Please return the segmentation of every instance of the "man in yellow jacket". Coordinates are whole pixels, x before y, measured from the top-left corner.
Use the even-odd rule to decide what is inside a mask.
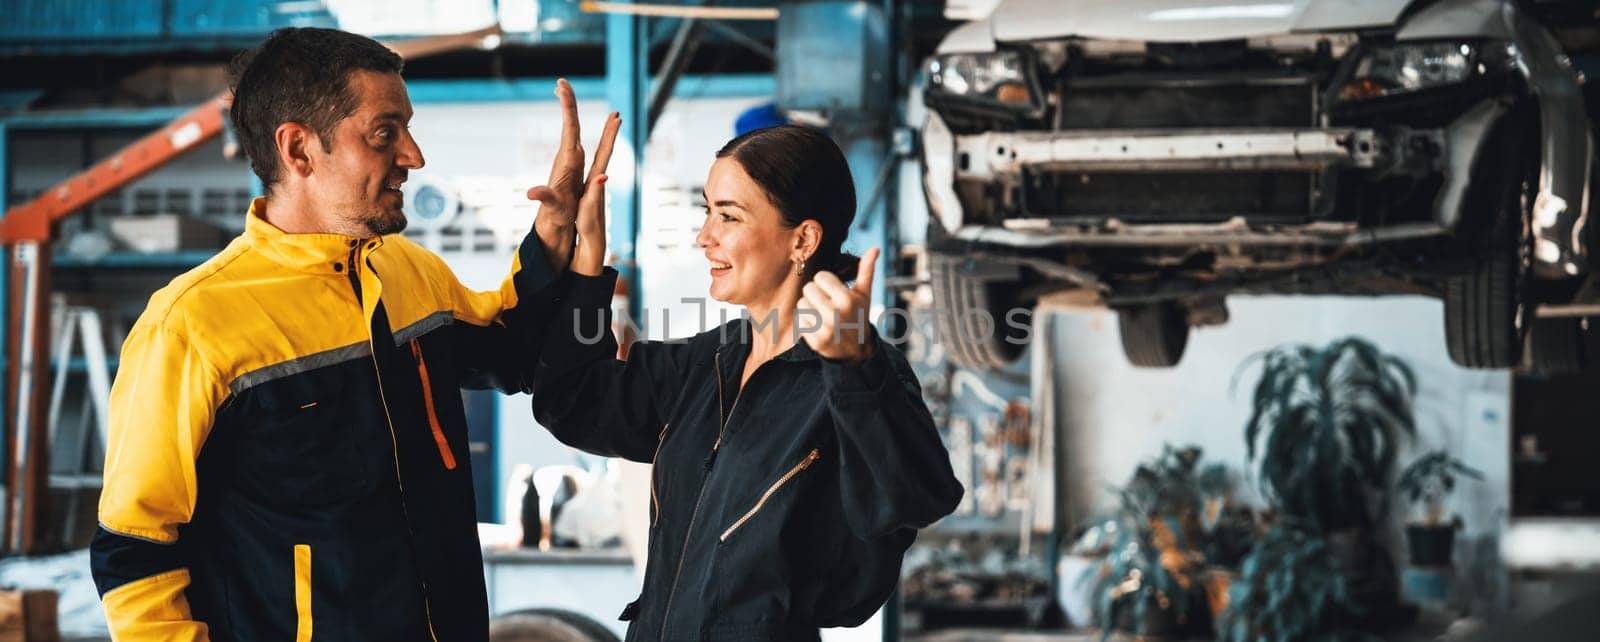
[[[155,293],[126,340],[112,393],[111,428],[92,564],[113,636],[119,640],[310,640],[457,641],[486,639],[488,617],[468,459],[466,425],[459,387],[525,392],[573,245],[576,203],[603,171],[617,123],[611,118],[585,186],[574,96],[563,80],[557,90],[565,111],[562,142],[549,185],[529,190],[540,210],[499,292],[466,290],[439,258],[397,234],[406,226],[400,186],[425,160],[407,128],[412,112],[397,55],[368,38],[326,29],[285,29],[234,61],[230,119],[267,193],[249,208],[245,232],[217,255]]]

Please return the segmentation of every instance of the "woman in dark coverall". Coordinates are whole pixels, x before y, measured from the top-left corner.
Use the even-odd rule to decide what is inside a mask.
[[[908,363],[898,350],[881,340],[866,321],[876,248],[861,260],[840,251],[857,207],[849,169],[837,145],[809,127],[783,126],[749,132],[719,150],[705,186],[706,218],[696,241],[709,262],[712,298],[744,306],[747,316],[680,342],[639,342],[618,362],[608,314],[616,272],[603,266],[605,226],[599,188],[586,190],[577,221],[579,240],[571,265],[572,290],[550,330],[534,385],[534,414],[560,441],[590,452],[653,463],[649,553],[642,594],[621,613],[630,623],[627,640],[818,640],[818,628],[859,625],[883,605],[898,580],[902,556],[920,529],[953,511],[963,493]]]

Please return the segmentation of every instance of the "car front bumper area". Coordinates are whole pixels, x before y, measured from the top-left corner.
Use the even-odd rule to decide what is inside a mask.
[[[1361,228],[1355,222],[1308,216],[1308,212],[1230,212],[1209,216],[1193,216],[1197,212],[1176,211],[1157,219],[1110,210],[1093,216],[1050,210],[1048,204],[1031,203],[1008,214],[986,220],[969,219],[955,190],[958,182],[1021,186],[1040,175],[1082,175],[1085,183],[1108,176],[1161,176],[1189,174],[1224,179],[1211,187],[1200,184],[1200,198],[1228,197],[1228,177],[1254,172],[1308,175],[1340,169],[1380,172],[1400,167],[1427,172],[1440,172],[1447,130],[1377,130],[1369,128],[1275,128],[1096,130],[989,132],[954,136],[937,113],[931,113],[923,132],[926,194],[932,214],[952,239],[1017,247],[1082,246],[1168,246],[1222,244],[1250,246],[1348,246],[1432,236],[1448,232],[1448,226],[1436,220],[1395,223],[1376,229]],[[1312,199],[1310,184],[1278,201],[1304,205]]]
[[[987,133],[955,137],[956,158],[965,160],[957,166],[956,178],[1019,177],[1025,169],[1077,172],[1116,171],[1258,170],[1316,171],[1336,167],[1373,168],[1380,160],[1380,150],[1386,144],[1374,130],[1353,128],[1315,129],[1274,128],[1270,129],[1158,130]]]

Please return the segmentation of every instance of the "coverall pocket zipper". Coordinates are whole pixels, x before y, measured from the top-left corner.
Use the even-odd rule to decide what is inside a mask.
[[[410,344],[418,369],[426,412],[433,437],[441,456],[442,461],[446,469],[453,471],[456,467],[456,461],[450,447],[437,416],[431,389],[431,383],[424,357],[418,339],[412,339]]]
[[[719,540],[725,542],[732,534],[760,511],[764,505],[778,490],[811,465],[821,456],[818,448],[813,448],[806,457],[792,468],[767,489],[752,508],[748,511],[722,533]]]

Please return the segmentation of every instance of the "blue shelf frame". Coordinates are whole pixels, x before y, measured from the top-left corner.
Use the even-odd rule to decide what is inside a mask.
[[[514,79],[407,80],[408,92],[413,104],[554,101],[555,78],[518,78]],[[132,109],[92,109],[21,113],[0,117],[0,125],[16,131],[77,129],[154,128],[165,124],[191,110],[193,106]],[[776,79],[770,74],[725,74],[721,75],[687,75],[680,79],[674,92],[674,98],[712,98],[773,96],[776,91]],[[604,97],[609,100],[614,94],[628,89],[605,77],[576,77],[568,79],[580,97]]]
[[[413,104],[505,102],[554,100],[556,78],[520,78],[516,79],[407,80],[408,93]],[[770,74],[724,74],[720,75],[686,75],[678,81],[673,98],[717,98],[773,96],[776,91],[776,78]],[[580,100],[603,97],[614,104],[614,109],[622,112],[622,94],[630,90],[625,84],[615,80],[609,75],[601,77],[576,77],[567,78]],[[617,58],[608,54],[608,62]]]
[[[0,118],[0,218],[7,211],[10,182],[8,123]],[[0,323],[0,327],[8,327],[9,311],[10,253],[0,248]],[[7,348],[10,338],[0,333],[0,377],[7,371],[9,354]],[[8,425],[10,417],[7,396],[0,387],[0,426]],[[6,457],[10,456],[9,449],[0,443],[0,452]]]
[[[185,251],[150,253],[128,252],[114,252],[98,257],[87,257],[53,254],[51,266],[56,269],[140,269],[187,270],[197,266],[209,259],[216,253],[211,250],[183,250]]]

